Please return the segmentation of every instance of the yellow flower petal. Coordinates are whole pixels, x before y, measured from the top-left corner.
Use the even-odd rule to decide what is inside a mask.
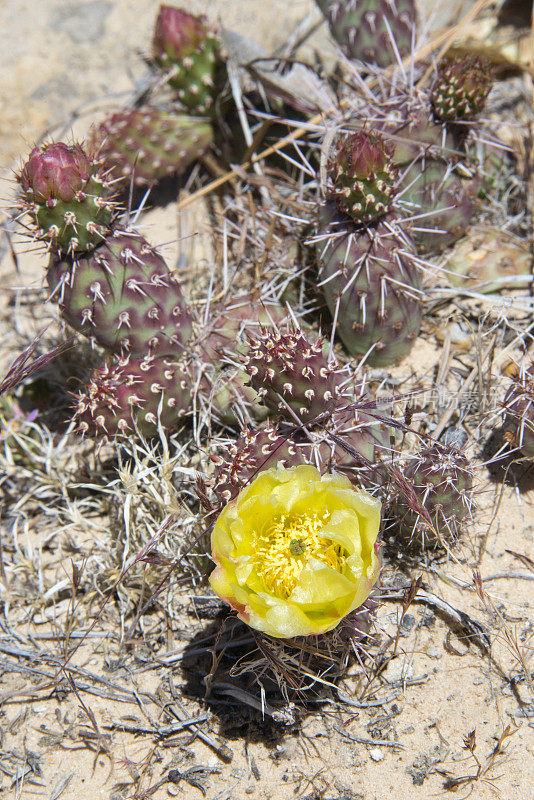
[[[379,561],[375,548],[380,522],[380,501],[367,493],[354,488],[346,476],[334,474],[321,475],[313,466],[302,465],[287,469],[279,466],[263,471],[232,501],[223,509],[212,533],[213,558],[217,566],[209,579],[214,591],[234,608],[241,619],[254,628],[274,636],[287,638],[300,635],[318,634],[334,628],[345,615],[364,603],[378,577]]]

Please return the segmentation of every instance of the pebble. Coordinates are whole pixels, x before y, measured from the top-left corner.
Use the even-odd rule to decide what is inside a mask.
[[[378,748],[374,748],[369,751],[370,758],[375,762],[379,762],[383,760],[384,758],[384,754],[382,750]]]

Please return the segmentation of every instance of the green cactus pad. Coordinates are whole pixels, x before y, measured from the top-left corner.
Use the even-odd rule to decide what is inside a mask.
[[[113,217],[116,213],[115,204],[111,197],[111,185],[101,168],[99,162],[91,159],[79,144],[52,143],[33,149],[18,178],[22,191],[21,206],[30,216],[35,224],[39,238],[49,242],[55,250],[69,254],[89,251],[100,244],[108,234]]]
[[[180,103],[192,113],[204,115],[214,113],[214,102],[218,89],[218,74],[220,66],[220,40],[210,32],[204,17],[197,17],[175,7],[161,6],[154,30],[153,45],[154,62],[168,73],[168,84],[176,91]]]
[[[431,92],[431,102],[435,117],[442,122],[453,122],[473,119],[482,112],[488,94],[491,88],[493,78],[490,60],[478,56],[464,55],[459,55],[444,59],[438,66],[438,73]]]
[[[106,173],[116,181],[130,181],[132,176],[136,185],[152,184],[169,175],[182,173],[198,160],[212,142],[213,132],[209,121],[165,112],[150,105],[137,109],[128,109],[114,114],[98,126],[92,135],[91,140]]]
[[[452,542],[458,538],[462,521],[473,515],[474,505],[473,472],[467,457],[456,447],[438,442],[422,449],[409,463],[404,472],[404,477],[414,493],[410,498],[399,496],[393,504],[392,515],[395,519],[401,539],[408,541],[419,549],[435,547],[444,542]],[[422,507],[428,512],[437,536],[420,514],[418,507]]]
[[[412,47],[412,32],[416,22],[416,3],[412,0],[343,0],[316,0],[328,23],[331,35],[349,59],[354,59],[384,67],[397,63],[395,48],[392,43],[392,37],[400,57],[408,56]]]
[[[180,356],[192,332],[192,320],[179,284],[161,257],[140,235],[129,232],[115,232],[94,252],[76,260],[68,258],[52,258],[47,275],[49,287],[59,294],[62,317],[74,328],[111,351],[143,355],[151,352],[160,355]]]
[[[322,235],[317,242],[317,251],[321,263],[321,286],[327,305],[336,324],[336,331],[351,355],[368,356],[368,364],[381,366],[395,362],[407,354],[417,338],[421,321],[421,305],[419,297],[420,279],[415,263],[415,252],[410,240],[396,221],[388,219],[374,227],[362,231],[348,228],[338,221],[331,204],[326,204],[321,209],[320,231]]]

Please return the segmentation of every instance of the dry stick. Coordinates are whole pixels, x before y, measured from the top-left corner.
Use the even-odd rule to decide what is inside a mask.
[[[481,365],[484,364],[493,348],[493,341],[490,346],[489,345],[480,361],[473,368],[471,372],[466,379],[462,387],[463,391],[469,388],[478,374],[480,370]],[[438,439],[449,421],[455,410],[455,406],[451,405],[443,414],[436,428],[432,432],[433,439]]]
[[[177,204],[178,213],[196,200],[212,192],[236,177],[239,169],[247,168],[269,156],[291,143],[307,132],[310,125],[320,123],[326,112],[320,112],[311,118],[305,127],[300,127],[257,155],[252,156],[241,164],[197,191]],[[470,23],[479,12],[493,0],[479,0],[475,5],[455,27],[440,34],[432,41],[418,50],[415,54],[406,57],[401,63],[405,66],[409,66],[413,58],[414,62],[423,59],[439,46],[447,44],[447,49],[465,26]],[[340,104],[341,109],[349,103],[348,99],[343,99]],[[376,77],[370,84],[371,87],[377,83]],[[336,111],[333,106],[328,111]]]

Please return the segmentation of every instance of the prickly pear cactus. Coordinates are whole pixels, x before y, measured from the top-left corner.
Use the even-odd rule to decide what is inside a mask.
[[[349,59],[355,59],[385,68],[397,62],[396,50],[402,58],[411,52],[413,31],[416,24],[416,4],[414,0],[341,0],[316,0],[328,23],[331,35]]]
[[[192,333],[192,320],[179,284],[159,254],[137,233],[116,231],[95,251],[75,260],[64,257],[52,257],[47,274],[48,285],[59,297],[62,316],[70,325],[102,346],[115,352],[125,352],[141,356],[151,352],[160,355],[180,356]]]
[[[421,321],[421,306],[419,297],[420,277],[415,265],[413,244],[396,221],[386,219],[374,227],[364,230],[350,229],[336,221],[336,213],[327,203],[321,210],[320,233],[317,243],[318,256],[322,265],[320,272],[322,290],[329,310],[335,322],[337,333],[351,355],[362,356],[368,354],[367,363],[378,366],[393,363],[407,354],[417,338]]]
[[[406,171],[399,195],[400,202],[409,215],[415,217],[413,229],[414,239],[422,252],[431,253],[440,252],[455,242],[463,236],[476,213],[478,205],[478,197],[482,184],[481,180],[474,171],[464,171],[465,177],[461,176],[456,168],[444,160],[425,158]]]
[[[339,141],[329,165],[333,196],[339,208],[358,223],[368,223],[389,212],[396,192],[397,168],[392,164],[393,147],[385,142],[379,134],[364,131],[360,131],[344,137]]]
[[[22,189],[21,205],[33,220],[38,230],[38,235],[55,249],[65,253],[76,253],[90,250],[101,243],[107,235],[113,217],[115,205],[111,199],[111,186],[97,162],[89,157],[79,144],[70,145],[60,142],[34,148],[18,176],[18,180]]]
[[[438,73],[431,92],[431,102],[435,118],[442,122],[453,122],[473,119],[481,113],[492,85],[493,80],[491,62],[485,58],[465,54],[446,58],[438,64]]]
[[[523,367],[517,376],[512,379],[512,383],[507,392],[504,402],[504,417],[505,437],[512,448],[519,448],[521,455],[534,460],[534,363],[527,368]]]
[[[154,436],[158,430],[158,422],[164,430],[172,431],[178,428],[183,418],[192,408],[193,381],[187,364],[148,355],[142,358],[135,358],[129,355],[119,357],[96,370],[85,390],[75,396],[74,418],[78,425],[77,429],[80,433],[95,437],[112,437],[116,435],[128,435],[136,430],[145,437]]]
[[[471,516],[474,508],[473,473],[467,457],[455,446],[436,442],[422,449],[410,462],[403,473],[414,494],[412,500],[399,496],[393,506],[393,515],[397,522],[400,536],[419,548],[434,547],[444,542],[452,542],[458,538],[462,521]],[[429,526],[420,513],[419,507],[425,508],[431,519],[434,531]]]
[[[212,142],[213,132],[210,122],[188,116],[168,113],[152,106],[145,106],[137,109],[128,109],[114,114],[98,126],[91,136],[92,145],[108,176],[117,181],[130,181],[132,177],[136,185],[151,184],[167,176],[184,172],[202,155]]]
[[[212,112],[216,90],[217,74],[220,62],[220,41],[210,32],[204,17],[197,17],[175,7],[161,5],[156,22],[153,37],[153,54],[155,63],[169,73],[168,83],[175,90],[182,105],[193,113],[204,115]]]
[[[298,449],[290,437],[282,435],[277,428],[266,424],[264,427],[254,431],[247,428],[243,429],[237,440],[228,446],[223,456],[214,457],[216,468],[213,484],[214,491],[219,500],[226,503],[233,499],[260,471],[276,465],[279,461],[285,467],[295,466],[303,462],[299,454]]]
[[[249,377],[250,385],[257,391],[259,400],[274,414],[290,421],[313,421],[333,407],[343,394],[343,384],[347,379],[346,374],[330,365],[323,351],[323,340],[312,341],[296,328],[281,331],[275,328],[265,330],[256,338],[250,338],[250,349],[244,359],[244,369]]]

